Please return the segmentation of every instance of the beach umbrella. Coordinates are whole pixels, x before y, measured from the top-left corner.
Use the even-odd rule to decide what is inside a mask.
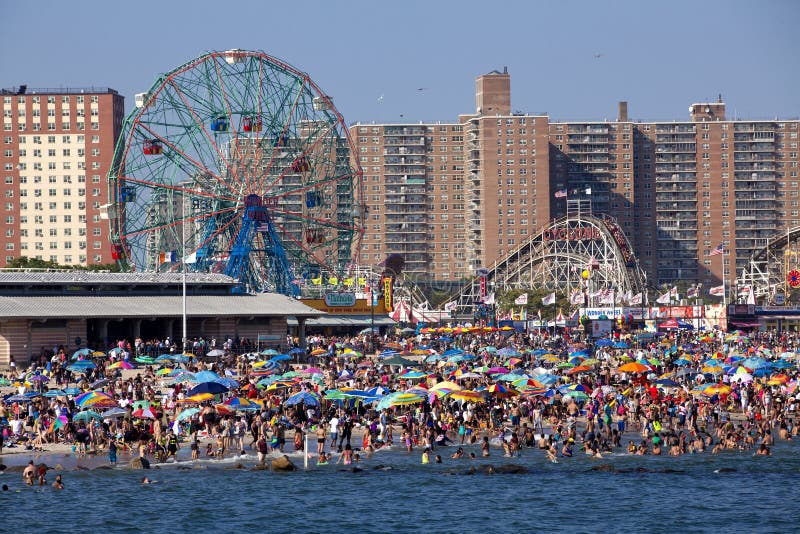
[[[394,366],[409,367],[417,365],[417,363],[411,360],[404,358],[401,356],[395,356],[384,360],[380,363],[383,365]]]
[[[103,418],[112,419],[124,416],[128,413],[126,409],[118,407],[114,407],[116,408],[111,408],[105,411],[101,414]]]
[[[109,384],[110,380],[106,378],[102,378],[104,379],[99,379],[90,384],[90,388],[95,389],[101,388]]]
[[[376,408],[379,411],[397,406],[416,404],[424,401],[425,397],[414,393],[402,392],[395,392],[386,396],[380,400]]]
[[[69,387],[64,390],[64,391],[66,395],[71,396],[79,395],[81,394],[81,390],[75,387]]]
[[[110,365],[109,368],[114,369],[127,369],[127,370],[136,368],[135,367],[135,366],[129,362],[124,360],[120,360]]]
[[[613,341],[607,338],[602,338],[595,342],[595,346],[600,347],[609,347],[613,345]]]
[[[231,389],[235,389],[240,387],[240,383],[231,378],[227,377],[220,377],[216,379],[215,378],[214,382],[221,384]]]
[[[220,378],[218,374],[212,371],[205,370],[195,373],[193,381],[199,383],[212,382]]]
[[[789,377],[785,374],[778,374],[773,376],[767,381],[767,385],[773,386],[777,386],[782,385],[789,381]]]
[[[53,390],[49,390],[42,395],[45,397],[51,397],[66,396],[66,395],[65,391],[58,389],[51,389]]]
[[[714,383],[709,385],[703,389],[703,393],[707,395],[722,394],[726,394],[731,392],[732,388],[728,384],[720,383]]]
[[[72,372],[77,373],[84,373],[91,369],[96,368],[96,364],[89,360],[81,360],[75,362],[67,367],[66,369]]]
[[[487,390],[491,395],[500,398],[506,398],[518,395],[519,392],[500,383],[491,384],[487,389]]]
[[[6,398],[5,401],[7,403],[11,403],[18,402],[16,403],[25,402],[31,402],[35,397],[24,395],[13,395]]]
[[[177,401],[183,403],[198,403],[206,401],[214,398],[214,395],[210,393],[200,393],[193,395],[189,396],[184,399]]]
[[[754,377],[750,373],[744,372],[738,372],[733,374],[730,380],[737,383],[748,383],[753,381]],[[739,369],[745,369],[740,367]]]
[[[512,386],[516,389],[520,390],[528,388],[542,388],[545,386],[535,378],[527,378],[523,377],[516,380],[512,382]]]
[[[420,371],[415,370],[411,370],[399,376],[399,378],[403,379],[407,379],[409,380],[426,378],[428,375],[428,373]]]
[[[143,418],[152,419],[156,419],[156,415],[151,408],[141,408],[135,411],[131,414],[133,418],[145,419]]]
[[[181,411],[176,418],[177,421],[183,421],[189,419],[196,414],[202,411],[198,408],[188,408]]]
[[[632,362],[623,365],[618,368],[618,371],[629,373],[640,373],[647,372],[651,370],[649,366],[636,362]]]
[[[262,351],[261,354],[267,356],[274,356],[279,354],[279,352],[277,350],[273,349],[266,349]]]
[[[244,397],[233,397],[226,400],[223,404],[231,409],[236,410],[256,410],[260,408],[248,399]]]
[[[215,382],[202,382],[187,392],[187,396],[192,396],[201,393],[208,393],[214,395],[224,393],[230,390],[229,388],[219,383]]]
[[[565,374],[570,376],[573,375],[585,372],[594,372],[592,367],[587,365],[580,365],[578,366],[573,368],[566,371]]]
[[[156,371],[155,374],[158,376],[168,375],[172,373],[173,369],[168,367],[164,367]]]
[[[155,360],[156,363],[171,362],[172,360],[172,356],[174,355],[168,354],[160,354]]]
[[[484,397],[483,393],[477,391],[467,390],[462,390],[449,393],[449,398],[462,401],[473,402],[485,402],[486,398]]]
[[[75,397],[74,401],[76,405],[82,408],[98,405],[105,404],[116,406],[117,403],[112,396],[105,392],[101,391],[90,391]]]
[[[96,412],[92,410],[86,410],[78,413],[73,416],[73,421],[82,421],[87,422],[93,420],[102,421],[103,418],[100,413]]]
[[[581,391],[569,391],[563,394],[562,402],[566,401],[569,397],[575,400],[587,400],[588,396],[585,392]]]
[[[455,379],[457,380],[466,379],[473,379],[482,378],[482,375],[477,373],[471,372],[466,372],[462,373],[456,373]]]
[[[679,383],[674,381],[675,380],[667,379],[659,379],[654,382],[657,386],[666,387],[679,387],[680,385]]]
[[[291,356],[287,354],[279,354],[274,356],[273,356],[270,360],[274,362],[278,362],[292,360],[292,356]]]
[[[185,364],[189,363],[193,357],[196,357],[192,354],[187,354],[179,354],[171,356],[170,360],[177,363]]]
[[[284,403],[285,406],[290,406],[302,403],[308,406],[319,406],[319,398],[315,395],[306,391],[302,391],[289,397]]]
[[[206,356],[211,357],[215,357],[222,356],[225,354],[223,350],[217,349],[213,349],[206,354]]]
[[[724,373],[724,369],[720,366],[716,365],[708,365],[710,366],[705,366],[701,368],[702,373],[706,374],[719,375]]]
[[[449,391],[459,391],[463,389],[461,386],[454,382],[448,381],[444,381],[436,384],[430,388],[430,391],[438,391],[442,390]]]
[[[795,365],[785,360],[781,359],[772,363],[772,368],[775,369],[786,369],[790,368],[795,367]]]
[[[91,355],[94,351],[92,349],[86,348],[82,348],[75,352],[72,356],[71,360],[76,360],[82,357],[87,357]]]

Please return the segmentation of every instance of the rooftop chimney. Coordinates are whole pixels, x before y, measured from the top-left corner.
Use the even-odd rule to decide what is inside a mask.
[[[620,101],[618,104],[618,117],[617,122],[628,122],[628,105],[627,101]]]

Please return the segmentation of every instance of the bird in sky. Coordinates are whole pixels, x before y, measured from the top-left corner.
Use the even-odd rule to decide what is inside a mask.
[[[602,57],[605,54],[601,53],[597,53],[595,54],[594,55],[594,59],[598,59]]]
[[[382,94],[378,97],[377,102],[380,103],[382,102],[384,98],[384,94]]]
[[[422,87],[418,88],[417,87],[417,91],[423,91],[427,89],[428,88]]]

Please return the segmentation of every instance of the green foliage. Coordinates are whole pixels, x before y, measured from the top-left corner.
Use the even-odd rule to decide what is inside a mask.
[[[14,259],[8,263],[7,268],[26,269],[42,269],[65,270],[88,271],[94,272],[101,271],[120,272],[120,267],[116,264],[95,264],[86,266],[66,265],[62,265],[52,261],[22,256]]]

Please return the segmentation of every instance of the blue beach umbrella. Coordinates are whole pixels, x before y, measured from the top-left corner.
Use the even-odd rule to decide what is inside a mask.
[[[284,405],[290,406],[302,403],[308,406],[319,406],[319,398],[309,392],[305,391],[300,392],[295,394],[290,397],[285,401]]]
[[[223,385],[216,382],[204,382],[199,384],[187,392],[187,396],[193,396],[197,394],[203,393],[207,393],[215,395],[227,392],[229,388]]]

